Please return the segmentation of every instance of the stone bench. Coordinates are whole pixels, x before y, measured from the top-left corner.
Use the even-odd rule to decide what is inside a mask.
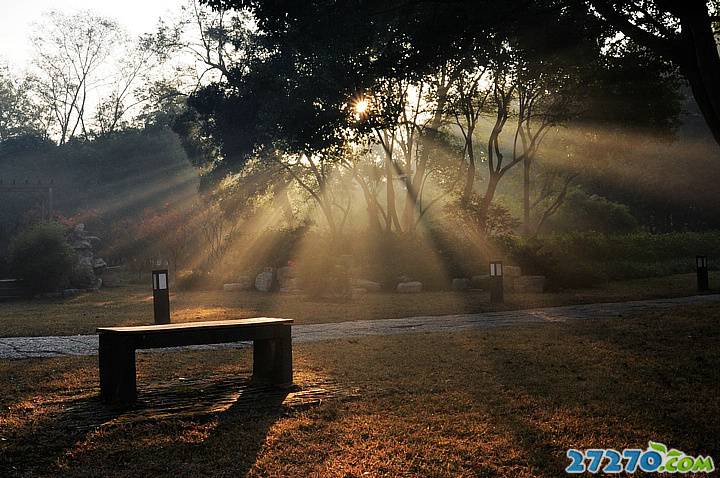
[[[247,319],[126,327],[98,328],[99,340],[99,363],[101,398],[104,402],[125,405],[133,403],[137,396],[136,385],[135,353],[136,349],[146,349],[196,345],[215,344],[253,340],[253,380],[280,386],[291,385],[293,381],[291,327],[293,319],[269,318],[253,318]]]

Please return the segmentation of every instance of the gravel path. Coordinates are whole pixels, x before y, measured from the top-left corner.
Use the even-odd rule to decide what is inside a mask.
[[[677,298],[610,303],[577,305],[525,310],[471,314],[436,316],[423,316],[394,319],[352,321],[335,323],[300,325],[293,326],[293,339],[295,343],[352,338],[375,335],[388,335],[423,332],[461,331],[470,329],[557,321],[613,318],[645,312],[657,312],[681,306],[716,303],[720,302],[720,294]],[[98,344],[97,335],[17,337],[0,338],[0,359],[20,359],[78,355],[97,355]],[[205,346],[194,346],[161,350],[236,348],[244,347],[249,344],[233,343]]]

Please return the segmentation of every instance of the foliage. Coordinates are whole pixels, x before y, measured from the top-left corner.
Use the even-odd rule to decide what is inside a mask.
[[[481,217],[484,199],[478,194],[473,194],[468,201],[459,200],[449,203],[445,208],[446,213],[451,217],[461,221],[465,225],[473,228],[478,232],[487,234],[487,236],[497,238],[513,235],[520,224],[518,220],[512,216],[508,208],[496,202],[492,202],[487,212],[487,218],[483,219]]]
[[[585,262],[560,254],[555,250],[549,249],[540,241],[536,239],[515,243],[509,253],[513,261],[520,266],[524,275],[546,275],[548,290],[553,290],[569,288],[583,288],[597,285],[606,279],[602,271]]]
[[[216,290],[222,287],[222,281],[207,272],[200,270],[193,270],[191,271],[183,271],[179,272],[176,279],[175,286],[178,290]]]
[[[652,234],[643,232],[621,235],[609,235],[592,232],[580,233],[553,234],[529,240],[518,238],[506,243],[506,252],[526,273],[547,275],[549,288],[571,288],[595,285],[607,279],[627,279],[659,276],[691,272],[695,270],[695,255],[709,256],[711,268],[717,268],[720,255],[720,232]]]
[[[53,291],[65,285],[72,272],[75,259],[75,253],[66,240],[66,229],[58,223],[40,223],[20,233],[12,242],[9,255],[11,272],[16,277],[26,282],[29,287],[38,292]]]
[[[576,190],[568,194],[556,217],[550,220],[556,232],[593,231],[605,234],[626,234],[638,229],[638,221],[631,213],[629,207],[596,195],[589,195],[580,190]]]
[[[10,74],[7,68],[0,65],[0,155],[5,151],[9,150],[22,149],[22,145],[30,138],[45,138],[47,132],[43,123],[43,109],[34,104],[31,95],[31,78],[19,79]],[[23,138],[20,142],[14,142],[13,146],[8,148],[6,144],[11,140],[16,140]]]

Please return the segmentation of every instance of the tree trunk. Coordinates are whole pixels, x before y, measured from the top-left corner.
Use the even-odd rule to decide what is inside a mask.
[[[401,227],[397,212],[394,186],[393,182],[394,170],[391,153],[386,152],[385,159],[386,187],[387,212],[386,225],[386,230],[391,231],[394,224],[397,231],[401,232]]]
[[[489,179],[485,194],[482,200],[478,221],[479,219],[480,229],[485,233],[487,233],[487,225],[490,207],[494,198],[494,195],[501,177],[501,174],[492,174]]]
[[[466,172],[466,176],[462,194],[461,198],[462,202],[466,203],[469,202],[472,197],[474,186],[476,171],[476,167],[474,155],[474,150],[471,143],[472,139],[471,133],[469,133],[470,137],[470,141],[467,145],[468,157],[468,168]]]
[[[412,233],[416,230],[416,222],[415,218],[419,208],[418,199],[422,189],[428,162],[432,153],[435,148],[435,134],[442,124],[443,114],[447,100],[447,90],[450,86],[446,86],[439,89],[438,94],[438,101],[432,119],[426,128],[428,132],[425,136],[423,143],[423,149],[418,162],[416,170],[412,178],[408,177],[406,180],[407,189],[405,211],[406,231]],[[410,159],[408,159],[408,169],[407,173],[409,174],[411,169]]]
[[[526,156],[523,161],[523,234],[526,236],[530,236],[532,227],[530,223],[530,192],[531,184],[530,175],[531,161],[529,156]]]

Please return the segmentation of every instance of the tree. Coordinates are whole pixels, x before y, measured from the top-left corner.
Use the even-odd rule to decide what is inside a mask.
[[[718,52],[717,34],[720,21],[718,2],[702,0],[686,0],[682,1],[666,0],[622,0],[589,0],[589,4],[618,31],[659,56],[677,66],[690,85],[693,95],[706,122],[716,141],[720,144],[720,56]]]
[[[6,67],[0,67],[0,143],[10,139],[28,135],[34,135],[42,138],[46,136],[46,122],[45,111],[32,99],[31,81],[28,77],[20,79],[13,77]]]
[[[53,120],[58,129],[59,144],[64,144],[80,131],[84,136],[88,136],[87,114],[91,92],[97,88],[101,79],[97,74],[107,59],[119,35],[119,27],[114,21],[97,16],[87,11],[69,15],[54,11],[46,15],[44,23],[37,27],[34,42],[36,53],[35,64],[37,71],[37,81],[36,90],[52,114]]]

